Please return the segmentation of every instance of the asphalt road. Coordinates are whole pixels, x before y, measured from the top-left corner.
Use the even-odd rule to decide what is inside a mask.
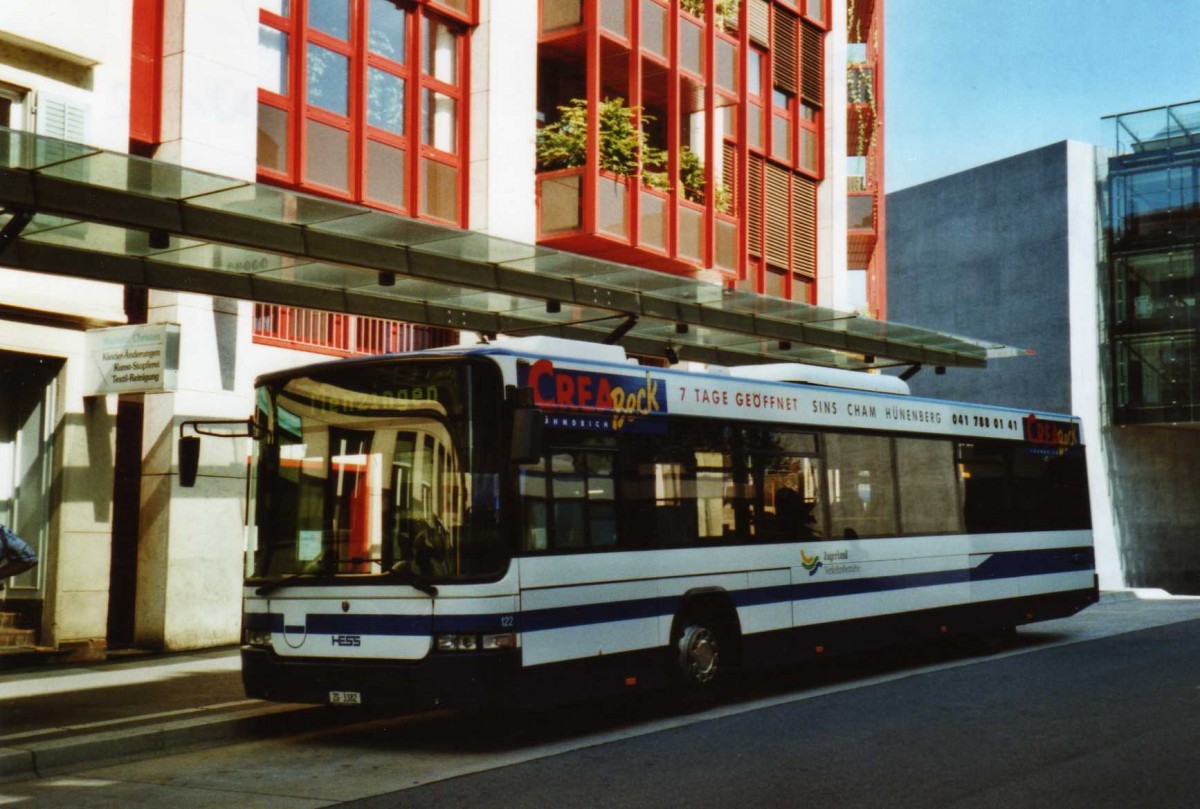
[[[558,806],[621,807],[910,807],[999,808],[1196,807],[1200,799],[1200,620],[1108,638],[915,674],[901,679],[703,722],[347,804],[354,808],[500,806],[510,809]],[[926,648],[818,674],[817,678],[840,679],[854,669],[892,669],[955,652]],[[1038,637],[1028,636],[1013,643],[1037,645]]]
[[[706,710],[681,711],[660,695],[580,704],[536,714],[491,717],[448,713],[374,719],[350,712],[335,725],[197,749],[0,785],[0,805],[34,809],[108,807],[257,807],[287,809],[326,807],[709,807],[772,806],[845,807],[1192,807],[1200,804],[1200,602],[1144,602],[1131,600],[1095,606],[1074,618],[1024,629],[1014,637],[941,643],[843,659],[753,677],[727,700]]]

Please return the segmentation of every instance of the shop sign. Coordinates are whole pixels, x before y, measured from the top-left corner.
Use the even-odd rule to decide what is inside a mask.
[[[87,364],[84,395],[91,396],[118,393],[139,393],[172,391],[176,389],[179,360],[179,336],[180,328],[178,324],[144,324],[129,326],[90,330],[86,334]]]

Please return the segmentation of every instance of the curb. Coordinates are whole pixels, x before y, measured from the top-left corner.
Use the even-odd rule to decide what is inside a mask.
[[[123,729],[64,736],[61,728],[33,736],[30,741],[0,747],[0,783],[40,777],[59,771],[108,765],[133,756],[162,755],[187,747],[240,739],[258,738],[307,729],[330,721],[331,715],[320,706],[264,704],[250,708]]]

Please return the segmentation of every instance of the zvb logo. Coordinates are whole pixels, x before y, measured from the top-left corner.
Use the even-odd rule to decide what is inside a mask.
[[[819,555],[810,557],[801,549],[801,557],[802,567],[809,572],[807,573],[811,576],[815,575],[822,566]]]

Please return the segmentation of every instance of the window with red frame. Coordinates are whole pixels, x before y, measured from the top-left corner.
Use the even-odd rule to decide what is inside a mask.
[[[469,0],[262,0],[260,9],[258,159],[260,179],[404,214],[464,226],[466,217],[467,92]]]
[[[815,176],[821,176],[821,111],[816,107],[806,102],[800,103],[799,126],[799,143],[796,164],[799,169]]]
[[[766,141],[763,125],[765,101],[769,94],[769,90],[764,90],[766,75],[764,68],[766,61],[766,54],[757,47],[751,46],[747,52],[747,87],[748,101],[747,118],[748,146],[754,150],[761,151],[765,149]]]

